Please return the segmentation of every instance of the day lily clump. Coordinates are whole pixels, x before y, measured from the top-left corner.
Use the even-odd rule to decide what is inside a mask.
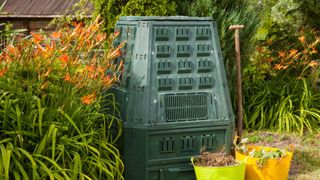
[[[51,33],[37,32],[32,32],[29,37],[20,37],[15,44],[10,44],[4,49],[0,55],[0,78],[6,78],[10,77],[20,81],[17,85],[22,89],[29,89],[31,88],[41,94],[51,90],[55,87],[64,87],[66,86],[76,88],[82,96],[79,98],[83,104],[92,104],[95,100],[99,91],[105,88],[109,88],[113,83],[117,81],[122,69],[122,63],[119,59],[116,63],[115,58],[121,56],[121,48],[125,45],[122,43],[116,48],[105,50],[106,42],[111,42],[119,33],[117,32],[109,37],[103,32],[101,27],[102,23],[99,18],[86,25],[82,23],[76,23],[72,26],[66,26],[58,30]]]
[[[304,68],[315,68],[317,67],[319,63],[319,59],[317,47],[318,47],[320,42],[320,38],[318,36],[314,41],[310,42],[307,42],[305,36],[303,35],[298,38],[303,48],[299,49],[291,49],[287,51],[283,51],[283,50],[278,52],[278,57],[275,58],[275,63],[274,61],[273,69],[278,70],[285,70],[289,68],[303,67]],[[305,74],[299,74],[301,76]]]

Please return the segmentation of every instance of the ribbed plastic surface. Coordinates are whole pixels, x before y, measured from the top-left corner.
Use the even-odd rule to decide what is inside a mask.
[[[189,161],[191,157],[199,154],[200,148],[205,147],[209,151],[215,151],[219,150],[223,147],[230,147],[229,137],[231,136],[231,127],[224,126],[210,127],[211,126],[204,127],[200,127],[188,126],[190,127],[161,129],[141,129],[129,128],[124,130],[125,144],[126,148],[123,150],[125,169],[125,175],[126,179],[133,180],[183,180],[195,180],[195,176],[193,168]]]
[[[230,151],[232,135],[234,130],[234,119],[219,45],[217,31],[215,25],[210,18],[182,17],[120,17],[115,30],[120,32],[120,36],[114,41],[115,46],[126,40],[124,60],[125,69],[121,78],[121,84],[110,91],[115,94],[124,124],[124,131],[121,148],[125,164],[125,179],[140,180],[150,179],[155,180],[187,180],[195,179],[193,169],[190,163],[190,157],[199,154],[200,148],[204,147],[211,151],[216,151],[224,146],[226,150]]]
[[[230,103],[229,94],[216,31],[215,27],[210,18],[182,17],[121,17],[117,24],[116,31],[120,31],[120,36],[115,42],[116,45],[123,41],[127,42],[125,49],[125,55],[124,59],[125,71],[122,78],[122,85],[118,88],[126,91],[126,102],[120,106],[123,118],[128,126],[137,127],[176,122],[186,121],[209,120],[218,121],[225,120],[233,121],[233,115]],[[168,98],[178,101],[183,101],[183,96],[192,100],[196,97],[201,97],[206,99],[205,104],[199,106],[197,100],[189,101],[187,106],[173,106],[167,107]],[[201,95],[195,95],[195,93],[201,93]]]

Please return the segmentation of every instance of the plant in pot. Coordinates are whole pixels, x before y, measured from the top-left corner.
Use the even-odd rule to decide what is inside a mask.
[[[258,179],[265,180],[271,180],[273,179],[284,180],[288,179],[289,169],[290,171],[290,165],[293,154],[293,148],[289,149],[280,149],[271,147],[259,146],[247,145],[247,139],[242,139],[238,145],[236,145],[236,160],[244,160],[246,165],[246,171],[245,178],[248,180],[254,180]]]
[[[192,164],[193,164],[197,180],[210,180],[214,179],[221,180],[243,180],[245,176],[245,165],[243,162],[235,160],[235,158],[222,150],[220,151],[215,153],[204,151],[203,150],[199,156],[193,157],[191,159]]]

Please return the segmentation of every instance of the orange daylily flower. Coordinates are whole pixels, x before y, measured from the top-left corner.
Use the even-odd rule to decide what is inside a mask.
[[[12,45],[8,45],[7,47],[8,53],[15,54],[16,50],[16,48]]]
[[[120,33],[120,31],[115,31],[114,33],[114,37],[117,37]]]
[[[111,81],[112,83],[111,78],[110,74],[109,73],[108,75],[104,76],[102,81],[104,82],[102,83],[106,85],[109,84]]]
[[[318,62],[313,60],[314,61],[311,61],[308,65],[311,67],[316,67],[318,64]]]
[[[69,73],[66,73],[65,77],[64,78],[65,81],[70,81],[71,78]]]
[[[32,38],[33,42],[38,43],[42,41],[43,37],[42,35],[37,33],[31,32],[30,34],[32,35],[33,39]]]
[[[63,55],[61,56],[60,57],[60,61],[64,63],[68,62],[69,57],[67,55]]]
[[[52,38],[59,39],[61,37],[62,33],[60,32],[56,32],[56,31],[50,34],[51,39]]]
[[[291,49],[290,51],[289,49],[290,55],[289,54],[290,57],[294,55],[299,51],[295,49]]]
[[[6,68],[4,68],[0,70],[0,77],[1,77],[9,70]]]
[[[104,40],[105,38],[105,34],[98,34],[95,39],[96,39],[97,42],[100,42]]]
[[[90,72],[93,72],[95,70],[95,66],[93,65],[89,65],[91,66],[87,66],[84,68]]]
[[[314,47],[313,46],[311,53],[312,54],[314,54],[318,52],[316,48]]]
[[[81,34],[82,30],[82,23],[78,23],[75,27],[75,28],[72,33],[71,36],[72,38],[72,36]]]
[[[276,64],[273,68],[277,70],[285,69],[283,68],[286,67],[280,64]]]
[[[83,26],[83,22],[81,22],[73,21],[72,24],[75,28],[78,27],[79,27]]]
[[[88,105],[92,103],[95,99],[96,97],[96,93],[94,92],[91,94],[86,95],[81,98],[82,104]]]
[[[285,52],[281,51],[279,53],[278,51],[278,56],[282,58],[285,57]]]
[[[92,42],[92,41],[88,39],[85,41],[88,46],[90,46]],[[80,43],[84,43],[82,42],[84,41],[80,42]],[[80,44],[79,44],[80,46],[82,45]]]
[[[106,68],[99,66],[97,69],[97,71],[101,73],[102,74],[104,74],[106,70]]]
[[[110,55],[112,59],[113,58],[117,57],[121,55],[121,53],[120,49],[118,49],[114,50]]]
[[[49,52],[54,50],[55,43],[53,42],[49,45],[50,44],[46,44],[46,50],[50,51]]]
[[[302,36],[298,38],[300,41],[300,42],[305,43],[305,36]]]

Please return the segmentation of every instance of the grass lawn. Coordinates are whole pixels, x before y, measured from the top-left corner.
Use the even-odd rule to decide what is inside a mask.
[[[313,134],[307,134],[300,136],[297,134],[291,134],[271,132],[261,131],[255,131],[253,132],[245,132],[243,136],[245,138],[247,137],[250,143],[251,144],[268,146],[280,148],[288,148],[290,144],[295,147],[293,159],[291,163],[289,178],[291,180],[320,180],[320,131]]]

